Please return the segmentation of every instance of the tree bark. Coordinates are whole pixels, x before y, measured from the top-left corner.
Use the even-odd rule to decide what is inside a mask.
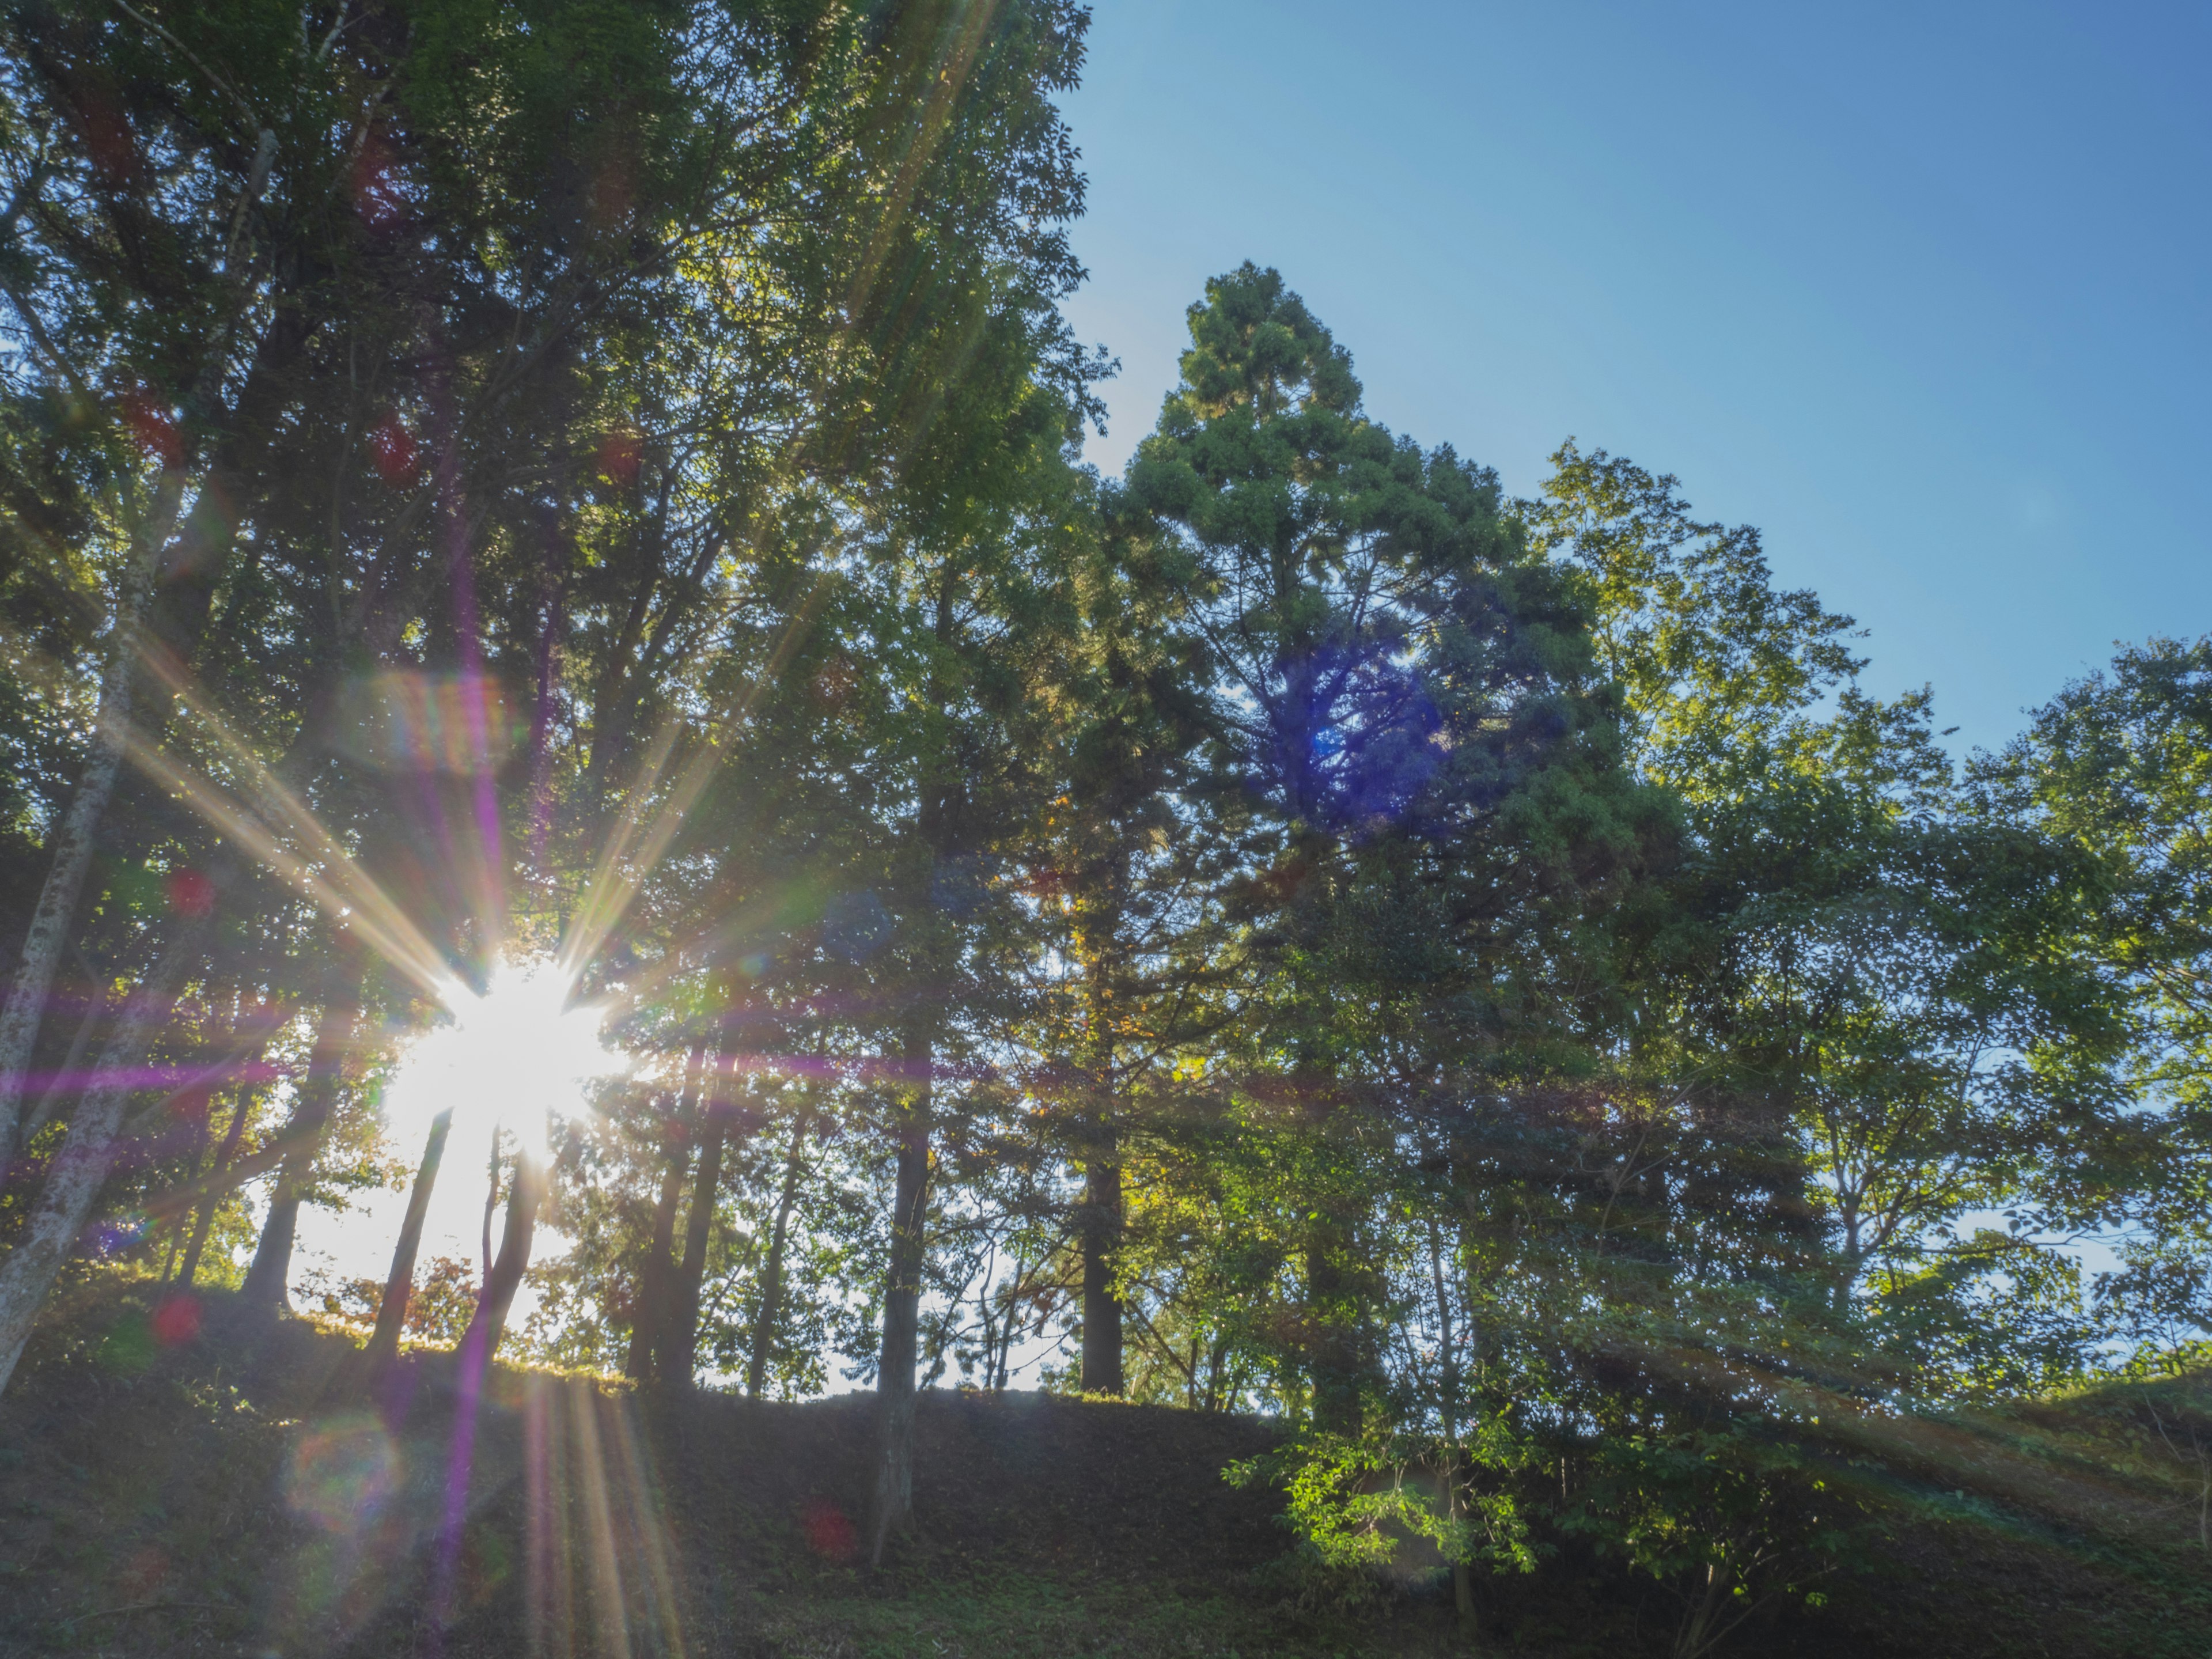
[[[690,1133],[705,1054],[704,1042],[693,1043],[686,1065],[684,1082],[666,1129],[662,1179],[655,1206],[653,1234],[641,1272],[624,1373],[635,1382],[656,1381],[662,1333],[667,1325],[676,1217],[690,1157]]]
[[[790,1221],[804,1169],[803,1155],[809,1127],[808,1111],[803,1106],[795,1120],[763,1275],[760,1300],[750,1339],[745,1382],[747,1398],[758,1399],[762,1394],[777,1322],[781,1317],[784,1277],[784,1262]]]
[[[1306,1253],[1313,1425],[1320,1431],[1357,1437],[1363,1426],[1362,1376],[1354,1332],[1348,1326],[1342,1305],[1352,1286],[1341,1262],[1347,1244],[1341,1225],[1334,1218],[1326,1215],[1310,1224]]]
[[[214,1085],[211,1082],[191,1091],[184,1104],[192,1121],[190,1158],[190,1179],[195,1182],[201,1178],[200,1163],[206,1152],[210,1133]],[[169,1222],[170,1241],[160,1282],[167,1285],[176,1270],[191,1218],[187,1212],[173,1216]]]
[[[351,1046],[360,1006],[361,977],[357,958],[349,945],[333,942],[330,975],[334,986],[319,1018],[307,1073],[285,1135],[289,1144],[254,1256],[240,1296],[245,1307],[280,1314],[290,1311],[288,1282],[300,1205],[311,1184],[341,1085],[343,1064]]]
[[[662,1382],[687,1389],[692,1386],[696,1371],[697,1329],[705,1261],[718,1199],[730,1108],[726,1089],[734,1056],[725,1054],[720,1061],[714,1083],[709,1086],[701,1150],[686,1230],[684,1249],[658,1367]]]
[[[931,1073],[934,1048],[933,1033],[919,1030],[908,1033],[902,1058],[909,1081],[897,1109],[897,1159],[878,1385],[878,1439],[876,1477],[869,1512],[868,1559],[872,1568],[879,1567],[890,1533],[904,1528],[911,1517],[919,1310],[925,1251],[924,1228],[927,1207],[933,1097]]]
[[[1432,1288],[1437,1307],[1442,1386],[1442,1419],[1446,1448],[1440,1476],[1448,1520],[1459,1517],[1459,1413],[1460,1374],[1456,1340],[1443,1267],[1441,1232],[1431,1217],[1427,1228]],[[1469,1564],[1455,1557],[1451,1564],[1455,1613],[1463,1626],[1471,1626],[1476,1615]]]
[[[550,1186],[546,1170],[526,1150],[517,1154],[498,1255],[488,1271],[477,1305],[461,1346],[462,1355],[487,1370],[495,1357],[513,1301],[529,1263],[538,1215]]]
[[[69,1135],[52,1164],[25,1233],[0,1267],[0,1389],[4,1391],[58,1269],[79,1237],[111,1168],[125,1109],[139,1087],[132,1076],[142,1064],[158,1022],[167,1015],[182,983],[199,960],[208,927],[204,921],[188,926],[161,957],[141,989],[124,1004],[99,1064],[100,1084],[87,1091],[72,1118]]]
[[[0,1153],[12,1151],[17,1140],[21,1092],[58,963],[67,945],[98,834],[130,737],[137,676],[138,634],[150,599],[160,556],[174,531],[188,476],[181,465],[163,469],[147,516],[135,537],[102,668],[96,724],[76,789],[52,839],[51,860],[0,1017]]]
[[[1083,1224],[1083,1332],[1080,1365],[1083,1392],[1118,1395],[1124,1391],[1122,1303],[1115,1287],[1115,1256],[1121,1243],[1124,1212],[1122,1176],[1114,1124],[1109,1121],[1098,1127],[1098,1146],[1086,1169]]]
[[[1089,1093],[1090,1144],[1085,1149],[1085,1188],[1077,1227],[1082,1255],[1082,1335],[1079,1370],[1082,1391],[1117,1396],[1124,1391],[1124,1310],[1114,1284],[1125,1215],[1115,1098],[1116,1016],[1113,1000],[1116,982],[1126,980],[1123,934],[1130,864],[1126,847],[1118,846],[1092,866],[1091,878],[1077,902],[1073,944],[1084,969],[1084,1061]]]
[[[624,1375],[637,1382],[656,1382],[662,1334],[667,1328],[676,1220],[690,1160],[689,1144],[672,1128],[670,1145],[665,1149],[662,1178],[656,1200],[652,1236],[641,1269]]]
[[[243,1085],[239,1087],[233,1115],[208,1176],[209,1192],[195,1210],[192,1231],[179,1273],[179,1284],[187,1289],[192,1285],[213,1221],[226,1195],[220,1179],[233,1162],[252,1108],[252,1089]]]
[[[451,1129],[453,1109],[447,1108],[434,1117],[413,1184],[374,1328],[363,1358],[372,1370],[396,1359],[412,1293],[412,1283],[425,1218]]]

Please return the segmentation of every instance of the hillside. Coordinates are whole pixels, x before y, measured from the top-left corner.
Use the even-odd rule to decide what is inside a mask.
[[[869,1397],[776,1406],[714,1396],[658,1401],[586,1378],[500,1370],[469,1449],[465,1510],[458,1507],[451,1358],[418,1354],[371,1400],[352,1392],[347,1340],[297,1322],[249,1343],[219,1297],[187,1307],[112,1287],[90,1288],[43,1330],[0,1419],[0,1653],[261,1654],[626,1655],[888,1656],[1416,1654],[1467,1651],[1441,1592],[1417,1573],[1354,1607],[1314,1595],[1291,1568],[1273,1495],[1231,1487],[1219,1471],[1271,1443],[1264,1422],[1026,1395],[924,1396],[915,1528],[881,1576],[854,1565],[852,1522],[868,1466]],[[1977,1655],[2201,1652],[2203,1587],[2136,1557],[2014,1517],[1999,1526],[1900,1520],[1881,1553],[1844,1565],[1826,1608],[1746,1632],[1742,1651]],[[1671,1621],[1652,1590],[1563,1547],[1533,1577],[1486,1584],[1485,1650],[1546,1656],[1642,1651]]]

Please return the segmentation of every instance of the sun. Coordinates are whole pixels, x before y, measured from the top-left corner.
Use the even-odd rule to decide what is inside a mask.
[[[456,1138],[465,1142],[498,1127],[516,1139],[526,1152],[544,1157],[551,1116],[576,1117],[588,1109],[587,1091],[593,1082],[627,1070],[629,1060],[603,1042],[604,1007],[573,1003],[573,982],[548,963],[501,965],[483,996],[457,1000],[451,1021],[426,1031],[405,1053],[386,1095],[386,1121],[401,1133],[425,1130],[437,1113],[451,1111]]]

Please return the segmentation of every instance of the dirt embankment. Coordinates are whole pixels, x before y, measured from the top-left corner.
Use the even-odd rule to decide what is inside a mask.
[[[1272,1495],[1231,1487],[1219,1471],[1269,1443],[1269,1428],[1249,1420],[1015,1395],[994,1397],[931,1392],[920,1410],[915,1527],[884,1575],[865,1574],[854,1557],[860,1500],[869,1486],[872,1396],[776,1405],[712,1395],[658,1400],[585,1378],[498,1370],[472,1411],[456,1400],[451,1356],[417,1354],[371,1388],[351,1374],[352,1345],[299,1322],[254,1329],[218,1297],[185,1305],[148,1297],[83,1307],[48,1328],[0,1410],[0,1652],[80,1649],[142,1654],[811,1651],[794,1627],[872,1622],[872,1603],[1065,1593],[1103,1602],[1233,1597],[1287,1547]],[[830,1631],[824,1653],[854,1642]]]
[[[927,1394],[920,1410],[915,1526],[880,1574],[854,1559],[873,1441],[870,1396],[781,1406],[711,1395],[658,1399],[586,1377],[499,1370],[474,1407],[456,1397],[451,1355],[418,1354],[372,1386],[356,1374],[353,1343],[300,1322],[250,1326],[220,1296],[186,1302],[108,1283],[49,1320],[0,1408],[0,1658],[66,1652],[149,1656],[435,1656],[440,1659],[731,1655],[753,1659],[1249,1659],[1261,1654],[1412,1656],[1470,1651],[1441,1584],[1401,1586],[1355,1606],[1318,1604],[1287,1563],[1276,1494],[1230,1486],[1221,1470],[1270,1444],[1272,1427],[1249,1419],[1035,1396]],[[1822,1583],[1826,1609],[1778,1609],[1743,1630],[1729,1650],[1802,1656],[2201,1656],[2212,1587],[2196,1547],[2197,1511],[2157,1517],[2179,1542],[2150,1547],[1992,1493],[1959,1492],[1949,1520],[1900,1501]],[[1539,1572],[1481,1582],[1481,1651],[1540,1659],[1665,1652],[1677,1612],[1662,1588],[1566,1537],[1547,1536]],[[2069,1492],[2086,1479],[2072,1455],[2051,1465]],[[2120,1433],[2141,1401],[2101,1401]]]

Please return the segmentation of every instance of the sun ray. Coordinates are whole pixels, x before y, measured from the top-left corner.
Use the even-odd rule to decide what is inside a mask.
[[[427,993],[448,1007],[466,988],[404,912],[358,864],[295,793],[276,776],[257,752],[210,707],[165,652],[142,647],[138,659],[251,780],[253,798],[316,855],[313,865],[283,847],[272,830],[134,732],[126,739],[126,753],[157,781],[184,794],[210,822],[240,841],[364,939]]]
[[[441,1004],[450,1008],[467,994],[467,988],[405,915],[340,848],[326,866],[313,866],[286,847],[275,833],[247,810],[136,733],[126,738],[125,754],[152,781],[187,802],[205,821],[273,870]],[[322,872],[327,867],[336,874],[336,881]]]
[[[829,586],[817,574],[801,602],[787,619],[768,661],[734,704],[702,734],[700,746],[647,823],[645,816],[681,734],[682,723],[672,715],[662,724],[647,753],[622,817],[588,884],[556,958],[565,974],[577,976],[598,952],[633,903],[647,874],[654,867],[727,754],[723,738],[745,718],[767,688],[779,678],[826,601]]]

